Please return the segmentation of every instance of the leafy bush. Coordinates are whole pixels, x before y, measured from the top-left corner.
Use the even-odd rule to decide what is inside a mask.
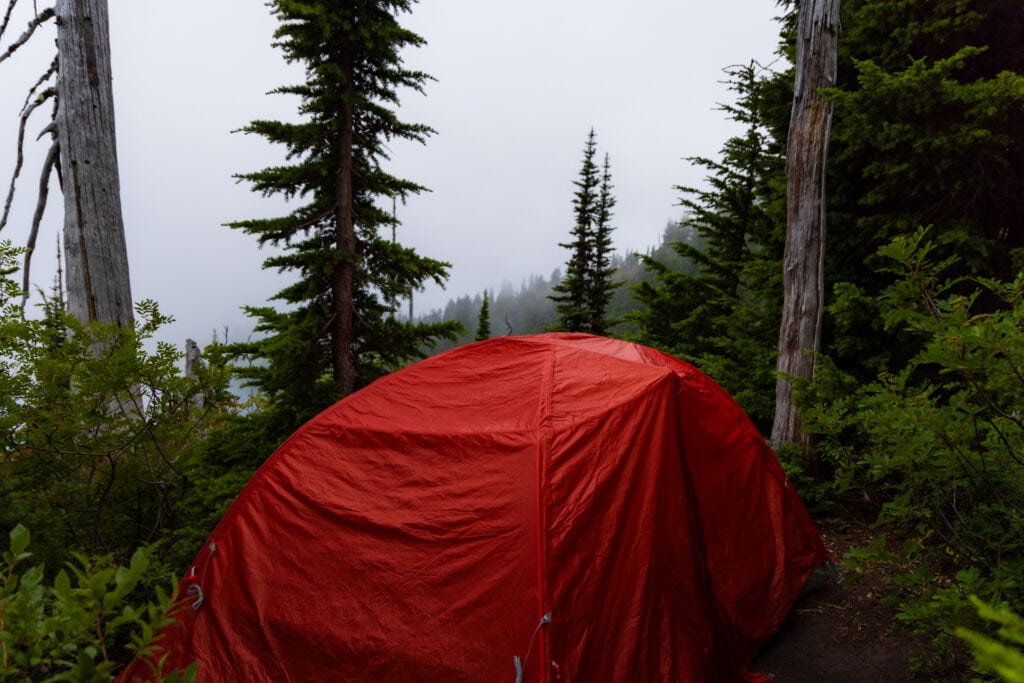
[[[154,302],[138,303],[136,324],[128,329],[99,324],[83,324],[64,313],[59,289],[45,303],[41,319],[25,319],[17,302],[21,289],[9,278],[18,251],[0,242],[0,528],[22,523],[35,530],[40,540],[35,554],[49,567],[60,566],[69,559],[69,549],[91,554],[116,553],[123,562],[137,546],[168,538],[195,522],[181,502],[190,489],[189,468],[205,456],[205,438],[234,413],[236,400],[227,390],[228,374],[224,363],[207,362],[187,376],[178,367],[183,354],[169,344],[153,341],[158,330],[172,319],[162,314]]]
[[[1005,607],[993,606],[972,595],[971,600],[982,618],[999,625],[998,633],[1000,641],[973,630],[962,628],[957,629],[957,635],[970,644],[975,657],[976,665],[979,671],[996,673],[1009,683],[1024,683],[1024,652],[1021,648],[1024,644],[1024,618]]]
[[[170,625],[176,594],[157,589],[154,601],[137,606],[129,604],[150,562],[148,549],[136,550],[128,566],[115,566],[110,555],[96,559],[78,555],[48,583],[42,565],[25,563],[32,556],[27,550],[31,534],[20,524],[10,531],[10,550],[2,553],[0,596],[0,679],[7,681],[61,681],[96,682],[112,680],[121,661],[135,654],[149,658],[159,654],[153,640],[160,630]],[[157,678],[176,683],[195,681],[196,664],[183,671],[162,673],[158,659],[155,672]]]
[[[913,570],[893,573],[901,590],[904,618],[919,630],[930,632],[948,656],[954,627],[973,617],[968,592],[1018,601],[1024,596],[1024,380],[1024,273],[1008,283],[990,279],[944,278],[955,257],[935,263],[925,229],[897,239],[879,252],[893,264],[889,269],[897,278],[879,300],[886,327],[920,339],[919,350],[907,366],[852,391],[841,380],[811,389],[806,398],[814,405],[805,410],[808,425],[820,435],[823,457],[834,472],[836,490],[856,492],[879,505],[878,523],[905,542],[897,560]]]

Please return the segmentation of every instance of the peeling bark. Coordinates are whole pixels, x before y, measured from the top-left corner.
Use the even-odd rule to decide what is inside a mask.
[[[121,205],[114,118],[107,4],[105,0],[58,0],[57,9],[59,67],[57,84],[58,98],[57,126],[65,203],[64,240],[67,271],[68,311],[83,322],[101,321],[126,326],[132,324],[133,317],[127,254]]]
[[[775,445],[800,444],[813,472],[809,441],[801,432],[799,414],[793,402],[791,377],[812,381],[815,367],[815,353],[819,350],[824,296],[823,267],[826,229],[825,210],[825,175],[832,110],[831,102],[821,97],[820,90],[835,85],[837,66],[837,48],[840,0],[801,0],[798,21],[796,79],[787,148],[787,236],[784,258],[784,304],[779,336],[775,414],[771,438]]]

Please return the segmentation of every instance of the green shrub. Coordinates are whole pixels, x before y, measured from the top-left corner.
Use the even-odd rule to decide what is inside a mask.
[[[159,631],[173,623],[171,616],[177,594],[157,588],[154,601],[136,606],[130,603],[150,562],[148,549],[137,549],[127,566],[116,566],[110,556],[95,558],[78,555],[50,581],[46,581],[43,565],[26,563],[32,556],[27,550],[31,534],[21,524],[10,531],[10,550],[2,553],[0,596],[0,681],[65,681],[90,682],[111,681],[123,661],[135,655],[150,657],[159,654],[153,641]],[[157,663],[155,673],[158,679],[174,682],[194,681],[197,666],[164,675]]]
[[[892,561],[902,565],[890,577],[900,596],[903,619],[917,630],[932,633],[938,647],[937,663],[947,665],[953,655],[954,629],[975,618],[967,594],[1018,601],[1024,596],[1024,299],[1024,273],[1011,282],[943,277],[955,259],[934,262],[925,230],[899,238],[879,252],[890,261],[895,280],[879,300],[886,326],[919,340],[919,350],[906,367],[879,376],[876,382],[851,390],[848,382],[832,381],[832,387],[843,387],[830,394],[828,384],[810,389],[804,422],[818,435],[823,458],[833,472],[836,491],[856,493],[878,507],[878,525],[904,544]]]
[[[155,341],[156,332],[169,321],[152,301],[138,303],[135,325],[125,330],[113,325],[82,324],[63,312],[59,290],[44,305],[41,319],[24,318],[19,307],[19,287],[9,278],[17,251],[0,242],[0,529],[24,523],[36,533],[35,555],[50,568],[61,567],[73,550],[91,554],[113,553],[124,563],[134,548],[163,539],[165,555],[172,555],[174,538],[194,525],[208,523],[182,502],[194,485],[188,474],[196,462],[206,457],[206,438],[238,411],[236,398],[228,392],[227,362],[213,360],[217,354],[206,354],[206,362],[186,376],[179,366],[183,354],[171,345]]]
[[[972,595],[970,599],[976,608],[980,617],[999,626],[997,632],[998,640],[973,630],[962,628],[957,629],[956,634],[970,645],[974,655],[977,669],[981,672],[998,674],[1003,680],[1012,683],[1024,683],[1024,618],[1004,606],[999,607],[991,605]]]

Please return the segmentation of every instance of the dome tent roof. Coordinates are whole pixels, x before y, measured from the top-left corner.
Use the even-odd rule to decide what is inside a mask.
[[[329,408],[296,432],[256,473],[211,536],[185,580],[204,596],[201,607],[181,611],[180,626],[165,633],[169,665],[200,660],[200,680],[515,681],[555,681],[737,680],[763,640],[776,631],[806,578],[827,554],[770,448],[734,401],[706,375],[684,361],[643,346],[587,335],[549,334],[491,339],[449,351],[389,375]],[[135,665],[124,678],[145,674]]]

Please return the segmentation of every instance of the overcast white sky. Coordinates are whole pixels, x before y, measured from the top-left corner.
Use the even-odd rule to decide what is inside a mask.
[[[667,221],[680,215],[674,184],[701,184],[703,174],[682,159],[688,156],[713,156],[734,129],[714,107],[731,98],[722,82],[724,66],[751,61],[773,62],[777,33],[775,0],[634,0],[423,0],[402,21],[429,42],[406,56],[406,64],[433,74],[425,97],[411,92],[403,97],[400,116],[438,130],[425,146],[396,144],[391,171],[433,189],[399,207],[399,240],[452,265],[447,291],[431,289],[416,296],[416,312],[442,307],[449,298],[518,283],[531,273],[548,275],[565,262],[567,251],[556,246],[569,238],[572,187],[588,129],[596,129],[599,154],[610,153],[617,201],[615,243],[618,250],[643,250],[657,242]],[[255,0],[110,0],[114,89],[123,202],[134,299],[155,298],[177,321],[163,336],[179,344],[188,336],[203,344],[227,326],[234,341],[252,329],[239,307],[263,304],[289,277],[260,269],[264,257],[250,237],[220,226],[231,220],[282,214],[282,201],[262,199],[230,176],[279,162],[281,153],[259,138],[230,133],[254,118],[294,118],[294,100],[264,93],[301,76],[270,44],[275,24],[266,5]],[[17,116],[27,88],[51,61],[54,40],[52,24],[0,67],[0,191],[5,192],[14,165]],[[30,143],[11,222],[0,237],[23,243],[34,205],[43,145]],[[55,272],[55,242],[62,225],[61,197],[54,187],[34,262],[32,281],[47,290]],[[31,15],[33,2],[20,0],[0,50],[21,34]],[[40,115],[29,127],[30,140],[47,122]]]

